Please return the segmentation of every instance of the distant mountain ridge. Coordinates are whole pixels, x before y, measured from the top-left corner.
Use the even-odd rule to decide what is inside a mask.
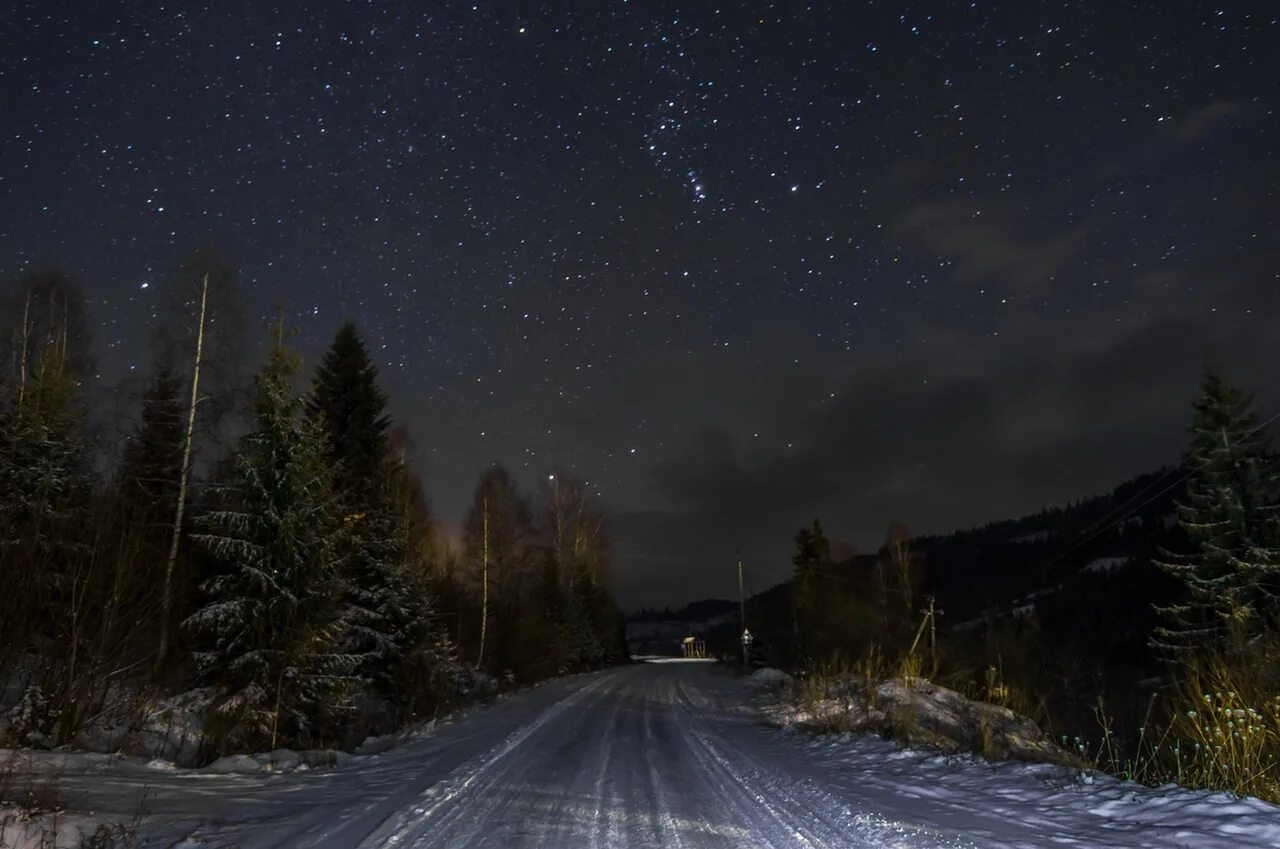
[[[1120,571],[1132,567],[1144,573],[1162,548],[1179,547],[1183,541],[1175,519],[1175,500],[1184,491],[1181,467],[1167,467],[1124,482],[1111,492],[1017,519],[996,522],[974,529],[916,539],[911,547],[923,560],[925,591],[946,602],[953,623],[989,615],[1007,613],[1032,598],[1042,598],[1081,582],[1090,583],[1121,577]]]
[[[739,619],[739,606],[737,602],[720,599],[706,599],[693,602],[675,610],[665,609],[660,611],[649,609],[639,611],[628,618],[626,624],[626,637],[629,650],[633,655],[678,655],[680,650],[680,641],[687,636],[705,637],[709,633],[727,628],[733,632]]]
[[[1146,665],[1145,646],[1153,623],[1152,604],[1166,600],[1174,590],[1167,576],[1151,562],[1161,550],[1180,549],[1184,541],[1175,521],[1174,504],[1183,489],[1183,471],[1176,465],[1138,476],[1105,493],[1015,519],[999,520],[977,528],[915,538],[910,543],[921,577],[920,594],[933,597],[941,613],[939,629],[973,629],[990,621],[1037,617],[1045,630],[1077,642],[1082,656]],[[740,630],[735,602],[708,598],[672,612],[643,611],[629,619],[629,624],[658,619],[703,624],[713,653],[734,653]],[[750,597],[747,603],[748,626],[767,644],[777,645],[791,640],[789,580]],[[851,576],[876,567],[882,553],[859,555],[830,565],[834,573]]]

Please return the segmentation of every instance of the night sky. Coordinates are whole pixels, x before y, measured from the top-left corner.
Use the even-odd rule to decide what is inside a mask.
[[[734,593],[733,552],[741,547],[755,590],[787,574],[793,530],[817,515],[841,543],[874,550],[892,519],[922,533],[971,526],[1107,490],[1127,477],[1178,460],[1200,368],[1208,357],[1257,394],[1264,414],[1280,411],[1280,5],[1273,2],[737,3],[596,0],[558,3],[43,2],[6,4],[0,15],[0,266],[9,274],[57,263],[87,291],[103,386],[132,386],[148,365],[143,337],[180,256],[207,239],[238,268],[253,328],[283,302],[312,363],[345,318],[356,320],[376,353],[440,521],[457,525],[482,467],[502,459],[530,491],[556,467],[588,479],[610,510],[618,594],[625,607]]]

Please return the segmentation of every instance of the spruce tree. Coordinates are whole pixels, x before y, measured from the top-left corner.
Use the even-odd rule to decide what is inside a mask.
[[[397,511],[390,491],[378,490],[369,496],[362,511],[350,512],[350,503],[340,496],[338,503],[344,506],[344,525],[341,544],[344,555],[342,608],[343,650],[358,659],[358,671],[388,696],[397,696],[398,673],[405,660],[428,636],[432,613],[425,586],[413,580],[406,567],[406,544],[403,518]]]
[[[0,586],[5,587],[0,603],[0,653],[22,650],[33,635],[53,633],[74,601],[74,561],[86,552],[80,532],[86,523],[93,483],[92,469],[83,439],[79,391],[83,360],[76,355],[83,339],[75,291],[61,275],[46,274],[26,280],[22,326],[15,334],[15,364],[19,368],[0,396]]]
[[[253,429],[239,444],[234,482],[216,494],[217,505],[198,518],[195,540],[209,552],[216,564],[214,573],[203,582],[204,604],[184,622],[197,637],[196,667],[205,679],[221,687],[222,695],[214,709],[230,724],[226,735],[242,743],[274,745],[284,737],[309,738],[339,709],[350,686],[354,661],[339,650],[340,542],[341,520],[333,494],[333,481],[322,430],[301,418],[302,405],[290,386],[297,362],[277,336],[266,367],[258,374]]]
[[[795,539],[796,550],[793,556],[793,577],[791,589],[791,599],[793,630],[797,653],[801,660],[807,660],[811,647],[809,632],[812,628],[816,605],[817,581],[821,570],[830,560],[830,546],[819,521],[815,518],[811,528],[801,528],[797,533]]]
[[[349,322],[342,326],[317,369],[307,407],[310,418],[323,418],[330,456],[336,461],[335,482],[338,490],[349,495],[362,496],[378,488],[385,475],[389,446],[388,435],[389,419],[386,413],[386,397],[377,385],[377,371],[354,325]]]
[[[377,370],[352,323],[342,326],[317,370],[308,404],[308,417],[324,434],[326,454],[332,466],[334,494],[343,516],[343,604],[344,652],[359,658],[359,672],[387,695],[396,696],[398,673],[409,655],[428,637],[431,609],[423,587],[409,579],[406,568],[408,535],[405,512],[400,509],[398,475],[402,473],[390,450],[385,396],[377,385]]]
[[[183,429],[183,405],[180,398],[181,380],[163,365],[158,370],[144,396],[141,421],[134,433],[125,444],[121,460],[119,483],[123,496],[133,508],[143,513],[148,521],[171,520],[181,472]]]
[[[1159,647],[1181,653],[1188,650],[1237,651],[1270,624],[1274,628],[1280,563],[1277,529],[1277,475],[1265,428],[1253,410],[1253,397],[1225,383],[1215,369],[1205,369],[1201,396],[1193,404],[1192,440],[1185,459],[1188,477],[1184,498],[1176,505],[1178,521],[1194,551],[1169,557],[1159,564],[1185,585],[1184,601],[1161,609],[1163,624],[1153,637]]]

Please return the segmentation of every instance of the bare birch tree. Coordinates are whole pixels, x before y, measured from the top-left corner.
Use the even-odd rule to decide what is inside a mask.
[[[203,276],[196,336],[196,346],[192,369],[191,387],[186,428],[184,435],[177,496],[170,547],[166,561],[163,586],[161,629],[157,652],[156,664],[157,670],[167,657],[172,625],[173,601],[173,576],[179,550],[185,512],[198,404],[207,312],[209,276],[208,271]]]

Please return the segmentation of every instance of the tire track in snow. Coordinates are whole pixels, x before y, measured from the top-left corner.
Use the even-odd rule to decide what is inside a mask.
[[[463,817],[481,820],[480,814],[494,805],[477,791],[479,784],[489,788],[497,779],[498,767],[533,736],[572,707],[582,701],[616,677],[616,673],[601,678],[584,687],[574,691],[542,712],[537,719],[513,732],[494,748],[460,767],[461,778],[446,779],[444,791],[433,797],[431,803],[396,812],[389,816],[380,827],[358,844],[358,849],[428,845],[417,842],[427,836],[428,828],[439,833]],[[465,794],[476,798],[472,805],[461,804],[461,797]],[[431,795],[440,785],[429,787],[424,795]],[[442,811],[445,805],[456,803],[450,811]]]
[[[684,844],[680,836],[678,828],[671,814],[671,802],[664,790],[664,782],[655,759],[656,749],[654,743],[659,739],[654,726],[654,711],[650,703],[646,701],[644,712],[645,748],[649,784],[655,804],[653,814],[662,839],[661,846],[683,849]]]
[[[619,719],[624,706],[624,700],[619,693],[614,700],[615,704],[604,724],[599,765],[592,789],[597,799],[597,807],[594,820],[595,827],[589,835],[589,849],[613,849],[622,845],[617,824],[618,820],[610,806],[614,799],[621,801],[620,795],[615,792],[616,782],[612,780],[620,767],[613,757],[617,741],[625,738]],[[602,833],[606,842],[601,843]]]
[[[824,840],[841,847],[859,846],[874,849],[889,847],[896,849],[978,849],[972,842],[940,834],[930,829],[896,822],[879,815],[855,812],[846,804],[807,778],[791,781],[780,781],[775,777],[777,773],[739,742],[735,745],[733,735],[710,732],[699,720],[705,713],[705,707],[695,705],[682,681],[681,694],[694,725],[693,735],[722,772],[748,777],[757,790],[758,797],[779,820],[800,831],[813,832],[813,825],[821,825],[825,832]],[[804,811],[810,828],[800,826],[794,814],[789,812]]]
[[[725,807],[736,811],[744,821],[752,823],[751,835],[771,849],[796,849],[827,849],[828,843],[810,833],[770,799],[772,793],[760,788],[759,775],[747,775],[716,755],[715,749],[709,746],[705,734],[696,727],[698,720],[681,685],[676,689],[680,698],[672,699],[671,710],[675,722],[683,731],[688,748],[699,764],[715,794],[723,800]],[[842,840],[831,845],[846,846]]]

